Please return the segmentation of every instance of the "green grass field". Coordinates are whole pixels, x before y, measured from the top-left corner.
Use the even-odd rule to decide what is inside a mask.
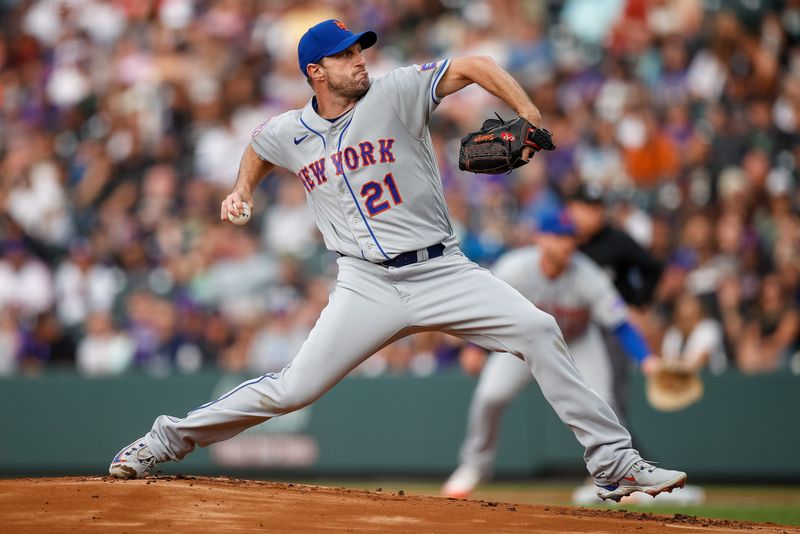
[[[677,513],[701,517],[759,522],[769,522],[788,525],[800,525],[800,486],[747,486],[707,485],[702,487],[705,493],[705,501],[699,505],[655,504],[648,505],[626,503],[594,506],[600,508],[647,512],[672,515]],[[540,482],[536,483],[520,482],[497,482],[481,486],[470,498],[478,500],[496,501],[520,504],[546,504],[572,507],[571,494],[579,482],[573,484]],[[395,492],[402,490],[409,494],[439,496],[440,483],[404,480],[362,481],[320,480],[312,483],[325,486],[342,487],[375,490],[379,488],[385,492]]]

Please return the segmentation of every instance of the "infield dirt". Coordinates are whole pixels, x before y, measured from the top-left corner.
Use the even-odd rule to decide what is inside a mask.
[[[7,532],[107,531],[136,533],[153,532],[350,532],[503,533],[556,532],[630,533],[752,532],[800,534],[798,527],[698,518],[683,515],[667,516],[631,512],[451,499],[352,489],[219,478],[177,476],[121,481],[99,477],[40,478],[0,480],[0,531]]]

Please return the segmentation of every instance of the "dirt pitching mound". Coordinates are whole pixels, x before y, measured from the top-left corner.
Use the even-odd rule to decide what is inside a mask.
[[[176,476],[172,477],[152,477],[144,480],[122,481],[99,477],[76,477],[0,480],[0,522],[3,532],[111,531],[132,533],[162,531],[251,532],[420,532],[453,533],[592,532],[596,533],[715,532],[741,531],[800,534],[800,528],[699,518],[677,514],[673,516],[551,506],[522,505],[494,502],[460,500],[350,489],[217,478]]]

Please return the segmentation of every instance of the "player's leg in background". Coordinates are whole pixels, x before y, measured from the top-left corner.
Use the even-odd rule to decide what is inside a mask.
[[[610,484],[622,478],[639,458],[638,453],[632,449],[630,434],[619,423],[613,411],[605,401],[589,387],[577,369],[554,319],[534,306],[517,291],[459,254],[431,261],[432,265],[423,265],[415,282],[413,266],[407,275],[412,297],[411,302],[412,322],[431,328],[439,329],[457,335],[491,350],[511,353],[524,359],[546,398],[563,422],[569,426],[585,449],[584,457],[589,471],[599,484]],[[436,270],[437,276],[432,278],[426,269]]]
[[[468,414],[467,431],[460,455],[461,465],[468,465],[478,470],[485,479],[493,475],[499,427],[504,410],[511,400],[523,389],[534,381],[532,376],[523,361],[513,355],[501,353],[492,353],[488,358],[471,401]]]
[[[493,476],[498,440],[498,433],[503,413],[510,401],[523,389],[534,381],[532,375],[523,361],[513,355],[501,353],[492,353],[487,360],[471,400],[468,415],[466,435],[460,453],[460,465],[448,479],[443,487],[443,492],[447,497],[465,498],[478,484],[488,481]]]
[[[388,280],[386,269],[353,258],[340,258],[338,280],[329,302],[296,357],[283,370],[249,380],[216,400],[196,408],[183,419],[162,415],[155,422],[145,440],[157,461],[178,460],[193,450],[196,445],[206,446],[229,438],[252,426],[274,417],[297,410],[313,402],[336,384],[354,368],[383,346],[400,335],[408,322],[397,292]]]

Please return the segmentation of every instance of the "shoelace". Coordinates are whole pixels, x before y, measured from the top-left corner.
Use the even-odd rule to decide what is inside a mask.
[[[155,458],[154,457],[150,457],[147,461],[145,465],[145,471],[149,471],[149,470],[152,466],[156,464]]]
[[[658,462],[652,462],[644,460],[640,460],[633,465],[640,471],[647,471],[652,473],[656,468],[655,464]]]
[[[145,465],[145,470],[148,470],[156,463],[154,455],[145,447],[136,451],[135,454],[137,461]],[[148,456],[142,457],[141,453],[145,451],[146,448]]]

